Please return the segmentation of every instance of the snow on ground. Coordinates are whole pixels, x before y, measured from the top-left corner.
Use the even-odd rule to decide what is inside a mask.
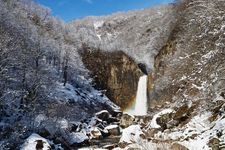
[[[63,84],[64,83],[57,83],[57,85],[54,93],[53,94],[54,98],[60,100],[64,99],[65,100],[69,100],[69,99],[74,101],[76,102],[78,101],[78,97],[76,91],[75,93],[75,88],[70,84],[67,83],[65,87]]]
[[[132,143],[136,142],[138,143],[141,139],[141,137],[140,136],[144,134],[141,129],[139,125],[133,125],[129,126],[130,127],[124,129],[122,135],[121,140],[120,138],[120,142]]]
[[[44,138],[35,133],[32,134],[32,135],[28,137],[23,145],[22,145],[20,150],[36,150],[36,148],[39,144],[41,148],[42,147],[44,148],[41,150],[49,150],[51,148],[47,140]]]
[[[188,141],[184,141],[180,143],[182,144],[191,150],[195,150],[199,149],[203,150],[207,150],[209,149],[207,145],[208,142],[214,131],[211,129],[210,131],[211,126],[208,120],[209,116],[210,118],[211,113],[205,113],[207,114],[199,115],[195,116],[187,125],[187,126],[183,133],[188,135],[187,136],[187,137],[193,135],[193,134],[197,134],[197,136],[195,139],[191,139]]]
[[[171,129],[171,131],[167,133],[163,132],[160,132],[155,135],[156,140],[157,139],[165,140],[167,139],[174,140],[174,141],[178,140],[180,144],[185,146],[186,147],[190,150],[209,150],[208,144],[209,140],[215,137],[219,139],[221,141],[224,142],[225,140],[225,135],[223,134],[220,138],[216,135],[220,132],[224,133],[225,124],[225,118],[222,117],[217,119],[215,122],[210,123],[208,119],[212,114],[209,112],[207,112],[203,114],[199,114],[192,118],[188,124],[181,128],[177,128]]]
[[[161,126],[157,124],[156,119],[165,114],[171,113],[175,111],[172,109],[166,109],[164,110],[163,110],[155,115],[153,117],[152,121],[150,123],[150,128],[160,128]]]
[[[68,83],[64,86],[63,83],[61,83],[57,82],[56,85],[54,92],[49,95],[49,96],[54,98],[54,99],[59,101],[60,103],[73,102],[84,102],[89,104],[91,103],[96,105],[96,106],[100,105],[98,103],[106,104],[112,108],[116,110],[119,110],[120,108],[112,102],[104,95],[100,92],[102,91],[95,90],[94,88],[90,91],[82,89],[76,88],[72,85]]]

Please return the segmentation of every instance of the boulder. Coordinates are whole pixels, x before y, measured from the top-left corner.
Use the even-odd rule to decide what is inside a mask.
[[[110,134],[108,130],[104,129],[99,129],[103,138],[110,136]]]
[[[145,132],[145,133],[148,139],[149,138],[150,139],[154,137],[154,135],[160,131],[160,129],[156,128],[151,128],[149,129]]]
[[[130,144],[135,143],[139,141],[145,137],[145,135],[141,129],[142,128],[138,125],[131,125],[133,126],[129,126],[129,127],[124,129],[122,133],[122,136],[120,140],[120,143],[126,143]]]
[[[147,125],[150,121],[152,118],[152,116],[146,116],[148,115],[144,116],[135,116],[135,118],[134,122],[137,124],[141,125],[143,127],[147,126]]]
[[[106,127],[105,130],[108,130],[109,134],[115,136],[120,135],[120,129],[118,125],[110,125]]]
[[[96,139],[101,139],[102,137],[101,131],[96,127],[92,127],[90,130],[91,138]]]
[[[113,109],[111,112],[112,117],[121,118],[123,113],[120,109]]]
[[[39,150],[42,149],[44,150],[51,149],[51,147],[47,140],[39,135],[35,133],[34,133],[30,136],[29,136],[21,147],[21,150],[31,150],[29,149],[37,150],[35,149]]]
[[[178,108],[174,115],[174,119],[178,120],[184,116],[188,111],[189,107],[187,104],[184,104],[184,105]]]
[[[160,129],[164,130],[168,127],[166,127],[166,123],[170,121],[171,119],[172,121],[172,118],[174,110],[172,109],[165,109],[161,111],[154,115],[150,123],[150,128],[162,128]]]
[[[171,147],[171,150],[187,150],[189,149],[184,146],[178,143],[173,143]]]
[[[113,124],[118,123],[119,123],[120,120],[118,118],[114,117],[110,117],[105,121],[109,124],[115,123]]]
[[[209,140],[208,145],[212,150],[220,150],[220,146],[219,148],[220,144],[220,140],[217,138],[213,138]]]
[[[128,143],[123,141],[119,143],[118,142],[118,147],[122,149],[124,149],[130,144]]]
[[[106,110],[103,110],[95,114],[96,117],[104,121],[105,121],[110,117],[110,113]]]
[[[120,121],[120,125],[122,128],[126,128],[133,124],[133,123],[135,119],[136,118],[132,115],[126,113],[124,114],[123,114]]]
[[[171,121],[173,118],[173,113],[167,113],[162,115],[156,119],[157,124],[161,126],[162,130],[164,130],[168,128],[167,125],[167,123]]]

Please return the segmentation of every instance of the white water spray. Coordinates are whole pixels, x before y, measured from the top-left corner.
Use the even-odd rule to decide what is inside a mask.
[[[148,115],[147,114],[147,82],[148,76],[146,75],[144,75],[139,78],[137,93],[136,96],[135,105],[133,109],[129,110],[128,109],[128,113],[138,116]]]

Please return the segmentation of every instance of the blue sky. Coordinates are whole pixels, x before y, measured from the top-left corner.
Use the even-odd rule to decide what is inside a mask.
[[[145,8],[157,5],[162,4],[173,2],[173,0],[36,0],[37,2],[50,8],[51,8],[52,12],[53,15],[61,18],[65,20],[65,21],[69,21],[77,18],[81,18],[87,16],[97,16],[110,14],[114,12],[131,10]]]

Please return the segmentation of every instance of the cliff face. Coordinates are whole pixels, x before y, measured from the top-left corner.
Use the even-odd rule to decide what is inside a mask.
[[[144,74],[142,72],[139,68],[135,61],[123,52],[121,51],[110,52],[106,52],[99,50],[94,50],[90,48],[86,47],[85,46],[81,52],[80,50],[80,54],[82,58],[83,62],[87,69],[89,69],[94,80],[96,84],[95,87],[102,90],[106,90],[106,94],[109,98],[123,109],[127,107],[132,104],[135,99],[137,87],[137,84],[140,76]]]
[[[224,75],[224,40],[224,9],[224,2],[220,1],[186,1],[179,5],[178,6],[178,12],[180,16],[178,21],[168,40],[159,52],[155,57],[154,71],[152,75],[154,81],[148,85],[152,87],[149,92],[151,104],[150,105],[152,109],[157,105],[164,106],[168,102],[186,103],[192,101],[201,101],[205,106],[210,107],[210,103],[215,100],[222,97],[224,90],[223,86],[225,81],[222,79]]]
[[[73,30],[76,40],[82,40],[83,45],[90,47],[87,51],[81,44],[80,49],[80,53],[84,64],[87,69],[91,71],[91,75],[94,79],[97,88],[106,90],[106,95],[114,102],[124,109],[130,105],[134,101],[136,93],[138,81],[141,74],[145,73],[146,74],[151,73],[154,68],[154,58],[167,40],[173,28],[176,21],[176,13],[174,9],[174,5],[163,5],[152,8],[134,11],[125,12],[121,12],[106,16],[94,17],[90,17],[70,22],[69,24]],[[98,51],[99,48],[102,51]],[[120,49],[120,52],[116,51]]]
[[[224,12],[225,5],[224,0],[219,1],[199,0],[186,0],[177,5],[179,15],[178,21],[171,33],[167,41],[154,58],[154,68],[149,76],[148,85],[149,109],[149,115],[153,114],[153,118],[145,128],[148,128],[145,135],[145,139],[153,139],[146,142],[150,145],[148,149],[165,149],[166,146],[169,149],[224,149],[225,135],[224,125],[225,119],[225,87],[225,60],[225,21],[225,10]],[[145,140],[135,142],[142,147]],[[152,148],[154,144],[157,147]]]

